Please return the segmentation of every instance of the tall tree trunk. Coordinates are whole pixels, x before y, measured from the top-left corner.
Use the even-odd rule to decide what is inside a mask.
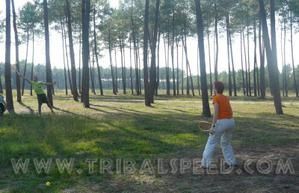
[[[141,81],[142,77],[141,76],[142,72],[141,65],[140,48],[139,40],[137,38],[137,53],[138,63],[139,77],[139,92],[141,96],[142,94],[142,88]]]
[[[177,82],[176,87],[177,85],[177,95],[179,95],[180,89],[179,84],[180,86],[179,73],[179,43],[177,39],[176,41],[176,52],[177,60],[176,58],[177,62],[177,69],[176,70]]]
[[[215,22],[215,31],[214,29],[215,37],[215,63],[214,65],[215,69],[214,71],[215,81],[218,81],[218,66],[219,50],[219,46],[218,29],[218,16],[217,12],[218,14],[217,5],[215,1],[214,6]]]
[[[181,65],[182,66],[181,79],[182,79],[181,84],[181,91],[183,96],[184,94],[184,45],[183,36],[182,39],[182,49],[181,54],[182,52],[182,58],[181,56],[182,60]]]
[[[30,37],[29,28],[28,31],[26,33],[26,50],[25,63],[24,67],[23,76],[26,77],[27,66],[28,62],[28,58],[29,42],[29,35]],[[24,95],[25,85],[26,81],[24,78],[22,81],[22,95]],[[33,31],[33,36],[34,34],[34,29]]]
[[[254,67],[253,72],[254,86],[253,84],[254,90],[254,95],[256,98],[257,94],[257,75],[256,77],[257,69],[257,44],[256,37],[257,39],[256,30],[256,21],[254,18],[254,29],[253,27],[254,35]]]
[[[296,93],[296,97],[299,97],[299,93],[297,84],[296,73],[294,58],[294,53],[293,38],[293,15],[294,14],[290,13],[291,14],[290,25],[290,31],[291,39],[290,37],[291,41],[290,39],[291,45],[291,56],[292,62],[293,76],[293,80],[294,84],[293,82],[295,93]]]
[[[235,69],[234,60],[233,50],[232,46],[232,42],[231,33],[229,33],[229,42],[230,46],[231,60],[232,68],[233,84],[234,96],[237,96],[237,92],[236,79]]]
[[[145,3],[144,23],[144,36],[143,40],[144,46],[143,54],[144,66],[144,85],[145,105],[147,106],[151,106],[151,104],[149,94],[150,94],[149,91],[148,73],[148,38],[149,40],[148,34],[149,16],[149,0],[146,0]]]
[[[274,99],[274,103],[275,109],[277,114],[283,114],[280,91],[278,75],[278,71],[276,55],[276,47],[275,40],[276,36],[275,29],[275,17],[274,4],[274,0],[271,0],[271,23],[272,39],[273,41],[272,46],[272,50],[271,48],[266,17],[266,13],[263,0],[259,0],[260,10],[260,16],[262,21],[263,33],[263,37],[266,49],[268,63],[269,79],[271,91],[273,95]]]
[[[188,57],[186,53],[186,49],[185,44],[186,46],[185,39],[183,36],[182,41],[182,47],[184,52],[186,64],[185,66],[186,68],[186,94],[189,95],[190,95],[190,85],[189,78],[189,74],[188,61],[189,63]]]
[[[193,79],[191,71],[190,63],[188,57],[188,53],[187,42],[187,38],[185,35],[185,42],[184,46],[186,59],[186,63],[187,67],[186,65],[187,72],[187,76],[188,76],[188,72],[189,70],[190,79],[190,83],[192,94],[192,96],[195,96],[194,89]],[[188,86],[187,84],[187,88],[188,90]]]
[[[122,40],[120,40],[120,46],[121,60],[122,78],[123,94],[126,94],[126,71],[125,66],[124,62],[125,64],[125,58],[124,60],[125,55],[124,52],[124,48],[123,48],[124,46],[122,42]]]
[[[16,63],[16,71],[19,72],[20,72],[19,57],[19,42],[17,26],[17,16],[16,14],[14,0],[11,0],[12,4],[13,18],[13,24],[15,39],[15,45]],[[21,103],[22,102],[21,89],[21,83],[19,75],[16,72],[15,74],[16,78],[16,82],[17,98],[17,102]]]
[[[228,64],[228,78],[229,82],[228,80],[229,84],[229,96],[232,96],[232,80],[231,73],[230,52],[230,31],[229,26],[230,28],[229,20],[229,16],[227,13],[226,18],[226,22],[227,38],[227,48]]]
[[[281,43],[280,50],[282,52],[280,52],[282,60],[281,61],[282,72],[281,72],[282,88],[282,96],[285,96],[285,78],[284,69],[285,71],[284,66],[285,68],[284,60],[285,62],[284,58],[284,54],[283,47],[284,42],[282,41],[284,41],[283,34],[283,27],[281,27],[281,34],[280,39]],[[281,24],[282,26],[282,21]]]
[[[158,96],[158,92],[160,83],[160,47],[161,37],[161,33],[160,31],[158,37],[158,41],[157,56],[157,69],[156,82],[155,95]]]
[[[11,24],[10,13],[11,9],[10,4],[10,0],[6,0],[6,37],[5,46],[6,44],[5,51],[5,83],[6,95],[7,109],[10,113],[14,113],[14,109],[13,98],[11,83],[11,60],[10,56],[11,50]]]
[[[150,98],[149,99],[151,103],[154,103],[154,98],[156,87],[157,72],[156,65],[156,53],[158,34],[159,19],[160,5],[160,0],[156,0],[155,19],[154,30],[154,34],[152,42],[151,51],[151,60],[150,77],[149,94]]]
[[[131,15],[131,20],[132,36],[133,40],[134,54],[135,71],[135,85],[136,93],[137,95],[141,95],[140,88],[141,87],[140,80],[140,75],[139,71],[138,62],[137,40],[135,28],[135,25],[133,17],[133,0],[132,1],[131,10],[132,8]]]
[[[200,84],[200,69],[199,68],[200,64],[199,60],[200,60],[199,56],[200,58],[199,54],[200,50],[199,49],[199,44],[197,47],[197,61],[196,65],[197,69],[197,78],[196,76],[197,80],[197,88],[199,93],[199,97],[201,94],[200,89],[201,91]]]
[[[71,68],[72,87],[72,91],[73,99],[76,101],[78,101],[78,93],[77,84],[76,71],[75,58],[73,40],[72,23],[72,18],[71,13],[69,0],[66,0],[66,13],[68,33],[69,43],[70,54]]]
[[[35,33],[33,29],[32,36],[32,58],[31,73],[31,80],[33,80],[34,76],[34,64],[35,60],[34,62],[35,52]],[[30,84],[30,96],[34,95],[33,94],[32,89],[33,91],[32,87],[32,84]]]
[[[129,46],[130,52],[130,82],[131,94],[134,95],[134,91],[133,78],[133,74],[132,61],[133,63],[132,54],[132,39],[130,36],[130,42],[129,40],[130,44],[130,48]]]
[[[115,85],[116,93],[118,93],[118,82],[119,84],[118,75],[118,68],[117,53],[117,49],[116,47],[114,51],[115,65]]]
[[[260,95],[262,99],[265,99],[266,95],[266,91],[265,78],[265,51],[264,44],[262,38],[262,24],[260,19],[259,26],[259,44],[260,60]]]
[[[173,8],[172,13],[172,33],[171,48],[172,65],[172,72],[173,86],[172,84],[173,88],[173,95],[176,96],[176,84],[175,69],[175,64],[174,53],[174,49],[175,33],[175,15],[174,17],[175,13]]]
[[[171,32],[167,31],[167,56],[166,71],[166,83],[167,91],[167,95],[170,95],[170,66],[169,68],[170,59],[169,55],[170,49],[170,33]],[[169,23],[170,23],[168,19],[168,25],[169,27]]]
[[[247,68],[248,75],[248,88],[249,96],[252,96],[251,81],[251,67],[250,52],[250,35],[249,26],[247,26],[247,50],[248,54],[247,52],[248,60],[248,70]]]
[[[285,92],[285,96],[288,97],[288,75],[286,61],[286,21],[284,21],[284,31],[283,35],[284,33],[283,47],[284,45],[283,50],[283,56],[284,62],[283,60],[284,68],[284,84]]]
[[[109,46],[109,50],[110,66],[111,74],[112,82],[112,86],[113,94],[116,95],[117,95],[115,80],[114,71],[112,56],[112,45],[110,44],[112,44],[111,40],[112,42],[111,37],[111,31],[109,27],[109,33],[108,31],[109,35],[108,33],[109,37],[109,43],[108,41]]]
[[[89,68],[90,72],[90,76],[91,86],[91,90],[94,95],[96,95],[95,84],[94,77],[94,73],[93,73],[95,69],[95,56],[94,52],[90,53],[92,54],[92,66],[90,63],[90,70]]]
[[[82,75],[81,69],[82,55],[82,33],[81,31],[79,38],[79,66],[78,77],[78,81],[79,93],[82,94],[82,85],[81,87],[82,81],[82,77],[81,79]]]
[[[245,67],[244,65],[245,73],[244,71],[245,75],[245,80],[246,92],[246,96],[249,96],[249,90],[248,75],[248,66],[247,53],[246,48],[245,35],[243,30],[243,43],[244,55]]]
[[[202,99],[202,103],[203,115],[206,117],[211,117],[211,113],[209,105],[209,100],[208,89],[206,73],[205,55],[204,38],[204,28],[201,10],[200,4],[200,0],[195,0],[196,8],[197,25],[198,39],[198,44],[200,47],[199,52],[200,50],[200,63],[201,79]]]
[[[63,55],[62,59],[63,57],[64,72],[65,88],[65,94],[68,95],[68,90],[67,77],[66,62],[65,48],[64,37],[64,33],[63,24],[61,21],[61,25],[62,41],[62,52],[63,50],[62,55]]]
[[[213,84],[212,69],[211,54],[210,38],[210,33],[208,30],[207,34],[208,48],[208,53],[209,69],[209,79],[210,93],[211,97],[213,94]]]
[[[45,43],[46,47],[45,51],[46,55],[46,80],[48,83],[52,83],[52,74],[50,56],[50,46],[49,33],[48,16],[48,9],[47,0],[43,0],[44,19],[45,33]],[[53,97],[52,95],[53,91],[53,87],[52,85],[48,85],[47,88],[47,93],[49,102],[53,107]]]
[[[83,47],[82,52],[83,50],[82,58],[83,62],[82,63],[83,67],[83,71],[82,76],[83,74],[82,81],[82,99],[81,99],[83,103],[85,108],[89,108],[90,107],[89,96],[89,32],[90,12],[90,0],[82,0],[82,30],[82,43]]]
[[[98,54],[99,56],[98,49],[97,39],[96,28],[96,9],[94,6],[93,15],[93,26],[94,30],[93,28],[94,44],[94,50],[95,56],[97,67],[98,77],[100,92],[101,96],[103,96],[104,95],[103,90],[102,80],[101,69],[99,63],[99,59]]]
[[[68,78],[69,83],[71,92],[72,90],[72,82],[71,73],[69,65],[69,57],[67,43],[67,34],[65,30],[64,26],[62,23],[63,28],[62,28],[64,32],[63,31],[64,37],[65,52],[66,56],[66,63]]]
[[[240,32],[240,52],[241,66],[242,82],[243,92],[244,97],[246,94],[246,86],[245,79],[244,66],[243,51],[243,32]]]

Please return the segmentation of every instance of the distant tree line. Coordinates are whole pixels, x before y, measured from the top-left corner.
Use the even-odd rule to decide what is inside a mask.
[[[64,69],[56,68],[52,68],[53,75],[53,79],[56,83],[54,89],[64,90],[67,95],[71,94],[70,90],[69,79],[68,73],[66,75],[66,80],[64,74],[65,74]],[[175,69],[175,73],[183,74],[184,75],[179,77],[179,82],[182,82],[179,93],[192,96],[192,89],[194,92],[194,96],[199,96],[200,94],[198,88],[191,88],[189,85],[189,92],[188,92],[186,72],[179,69],[180,70]],[[102,68],[101,66],[102,86],[104,90],[112,90],[113,86],[112,83],[111,72],[111,68]],[[283,78],[287,77],[287,84],[291,85],[293,81],[293,75],[291,65],[286,65],[287,69],[283,69],[279,76],[281,82],[283,82]],[[167,86],[166,82],[167,78],[167,69],[164,67],[160,68],[159,79],[159,89],[167,91]],[[46,81],[45,76],[45,72],[46,70],[45,65],[38,64],[33,67],[34,71],[34,75],[36,75],[40,81]],[[96,91],[96,94],[100,94],[100,83],[96,77],[99,75],[96,68],[91,69],[94,73],[94,80],[90,80],[90,87],[93,88],[92,82],[94,82],[94,91]],[[236,72],[236,87],[238,93],[243,93],[242,73],[241,69]],[[220,80],[224,82],[227,89],[229,85],[229,80],[228,73],[224,71],[218,74]],[[118,90],[122,90],[123,81],[122,78],[121,67],[117,71],[118,86]],[[134,84],[131,84],[130,77],[126,77],[126,83],[132,95],[132,87],[134,91]],[[32,93],[30,85],[24,82],[24,92]],[[16,90],[16,79],[13,75],[12,80],[12,88]],[[265,84],[266,88],[270,88],[269,87],[268,73],[266,71],[266,77]],[[20,67],[21,71],[24,70],[25,65],[25,61],[20,61]],[[198,76],[194,75],[192,79],[193,81],[193,85],[196,85]],[[4,64],[0,62],[0,73],[4,71]],[[297,79],[299,79],[299,64],[296,68]],[[295,95],[295,91],[292,87],[287,90]],[[214,74],[207,74],[207,79],[214,76]],[[31,77],[30,73],[26,74],[26,78],[30,79]],[[129,74],[131,69],[125,68],[127,74]],[[135,74],[132,74],[133,83],[136,78]],[[26,65],[31,69],[32,65],[30,62]],[[4,82],[4,77],[1,73],[1,82]],[[1,85],[0,88],[5,89],[5,85]],[[79,76],[79,70],[76,71],[77,76]],[[140,79],[143,79],[143,75],[141,75]],[[283,90],[283,85],[281,85],[281,90]],[[143,83],[140,87],[144,88]],[[78,85],[80,85],[78,79],[77,81]],[[174,86],[170,82],[171,87]],[[210,86],[209,82],[208,84],[209,88]],[[254,72],[252,70],[251,74]],[[253,80],[253,77],[250,79]]]

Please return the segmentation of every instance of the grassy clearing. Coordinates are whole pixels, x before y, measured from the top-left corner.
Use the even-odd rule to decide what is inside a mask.
[[[45,105],[43,109],[44,113],[41,117],[31,113],[37,111],[36,97],[24,96],[24,105],[16,104],[16,115],[6,115],[1,119],[0,134],[0,192],[30,193],[37,192],[162,192],[219,192],[220,185],[224,187],[229,177],[211,176],[206,177],[189,175],[180,177],[172,176],[130,175],[130,177],[119,175],[87,175],[88,167],[85,162],[86,158],[132,159],[137,160],[137,164],[141,164],[141,160],[146,159],[192,157],[200,157],[207,138],[206,134],[200,132],[198,128],[198,121],[202,119],[200,110],[201,106],[199,98],[184,97],[174,98],[159,97],[153,108],[145,108],[141,97],[121,96],[91,96],[91,109],[83,109],[81,104],[75,102],[59,93],[54,102],[56,107],[55,114],[51,115]],[[237,126],[233,142],[238,158],[242,159],[243,153],[247,156],[257,152],[257,156],[263,156],[270,152],[275,154],[277,148],[288,149],[298,145],[299,137],[299,102],[294,99],[290,99],[284,103],[285,115],[279,116],[274,115],[272,102],[268,100],[247,101],[242,98],[234,98],[232,104],[237,122]],[[25,175],[14,175],[11,163],[12,158],[17,159],[22,158],[76,158],[75,167],[83,170],[82,174],[72,173],[59,174],[57,170],[51,170],[49,174],[37,174],[33,169]],[[265,188],[265,184],[270,183],[273,177],[258,176],[250,181],[257,184],[256,188]],[[245,182],[251,180],[246,177],[237,177],[244,185],[235,190],[249,190],[253,187]],[[209,189],[207,188],[214,180],[219,181],[219,185]],[[50,186],[44,185],[47,181],[51,182]],[[266,185],[266,190],[272,187]],[[233,188],[238,188],[237,183]]]

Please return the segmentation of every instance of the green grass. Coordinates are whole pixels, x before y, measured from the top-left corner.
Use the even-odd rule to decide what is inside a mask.
[[[2,118],[0,128],[0,192],[28,193],[39,192],[59,192],[76,187],[77,192],[92,192],[92,188],[100,187],[102,192],[145,192],[149,190],[165,192],[163,187],[166,183],[159,178],[150,178],[143,179],[139,176],[128,178],[116,175],[87,175],[87,166],[84,162],[86,158],[107,158],[112,159],[123,158],[130,158],[136,160],[139,165],[142,159],[170,158],[188,156],[200,156],[208,136],[198,130],[198,121],[203,119],[201,115],[201,103],[199,97],[159,97],[152,109],[144,107],[143,98],[135,96],[91,96],[91,109],[83,109],[81,104],[75,102],[59,93],[54,102],[56,107],[55,114],[50,114],[47,108],[43,107],[44,114],[40,117],[29,112],[37,110],[36,98],[26,95],[23,99],[24,105],[16,104],[16,115],[6,115]],[[236,150],[249,149],[269,149],[277,147],[283,148],[298,144],[299,138],[299,102],[295,98],[287,100],[284,104],[285,115],[280,116],[274,115],[273,103],[268,100],[261,100],[249,101],[242,98],[234,98],[232,104],[237,122],[237,126],[233,141]],[[55,170],[51,170],[50,174],[37,174],[33,171],[25,175],[14,175],[11,163],[12,158],[18,159],[23,158],[76,158],[76,167],[84,170],[84,174],[60,174]],[[152,180],[154,185],[140,184],[139,180],[148,182]],[[191,187],[184,183],[180,185],[182,189],[186,190]],[[48,187],[44,185],[48,180],[53,184]]]

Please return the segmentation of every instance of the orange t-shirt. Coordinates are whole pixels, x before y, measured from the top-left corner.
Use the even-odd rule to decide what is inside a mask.
[[[213,97],[213,104],[218,104],[219,106],[218,120],[221,119],[231,119],[233,116],[233,114],[229,99],[230,98],[221,94],[218,94]]]

